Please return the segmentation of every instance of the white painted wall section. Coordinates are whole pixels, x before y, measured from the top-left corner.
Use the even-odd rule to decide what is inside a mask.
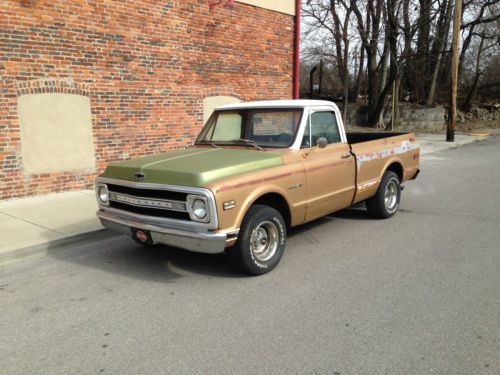
[[[237,2],[252,5],[258,7],[267,9],[295,16],[295,0],[237,0]]]
[[[238,103],[241,101],[238,98],[230,96],[211,96],[207,97],[203,100],[203,120],[204,124],[206,123],[213,112],[214,109],[222,105]]]

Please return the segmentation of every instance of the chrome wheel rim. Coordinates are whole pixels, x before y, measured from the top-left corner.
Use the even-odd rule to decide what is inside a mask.
[[[270,221],[264,221],[257,226],[253,231],[250,240],[250,248],[255,259],[261,262],[265,262],[272,258],[275,254],[278,248],[279,238],[279,232],[276,224]]]
[[[398,205],[398,187],[397,182],[395,179],[391,179],[388,183],[386,187],[386,188],[384,197],[386,210],[391,213],[395,211]]]

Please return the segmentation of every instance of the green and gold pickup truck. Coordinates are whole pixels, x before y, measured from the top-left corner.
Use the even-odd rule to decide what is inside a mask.
[[[223,106],[216,109],[192,146],[182,150],[111,164],[96,180],[96,192],[99,208],[97,215],[105,227],[128,235],[138,242],[147,245],[164,244],[192,251],[215,254],[225,252],[235,265],[245,272],[256,275],[268,272],[278,264],[285,249],[287,228],[299,225],[360,202],[366,202],[368,214],[378,218],[388,218],[395,214],[399,206],[402,183],[417,177],[419,170],[419,148],[414,134],[394,133],[345,133],[338,107],[332,102],[305,100],[286,100],[243,103]]]

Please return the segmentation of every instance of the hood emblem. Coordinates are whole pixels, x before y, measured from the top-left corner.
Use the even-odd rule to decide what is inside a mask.
[[[137,173],[135,173],[134,176],[137,180],[144,180],[145,176],[146,175],[140,172]]]

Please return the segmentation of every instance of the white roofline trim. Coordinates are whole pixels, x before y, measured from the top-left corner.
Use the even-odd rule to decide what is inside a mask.
[[[325,106],[332,107],[338,110],[337,105],[333,102],[321,100],[302,100],[277,100],[263,101],[245,102],[229,104],[216,107],[215,110],[229,110],[238,109],[261,108],[304,108],[321,106]]]

